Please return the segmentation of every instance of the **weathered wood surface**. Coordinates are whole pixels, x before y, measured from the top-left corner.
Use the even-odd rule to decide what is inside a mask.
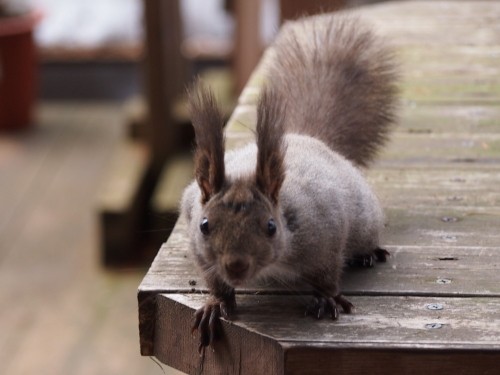
[[[0,135],[0,374],[98,375],[102,374],[129,375],[156,375],[162,371],[148,358],[140,358],[137,353],[136,302],[134,291],[142,276],[142,270],[119,272],[104,271],[99,262],[96,201],[114,151],[119,148],[122,136],[124,119],[121,105],[116,103],[95,103],[55,102],[39,102],[36,113],[36,127],[27,132]]]
[[[240,290],[238,314],[233,322],[223,322],[225,339],[206,355],[204,373],[367,373],[452,373],[493,373],[500,358],[500,336],[498,314],[500,291],[500,127],[500,23],[500,3],[486,1],[434,2],[391,2],[358,9],[356,13],[373,24],[395,47],[403,70],[401,118],[391,142],[377,164],[366,173],[385,209],[387,226],[382,240],[392,254],[388,262],[366,270],[346,270],[341,287],[357,307],[355,315],[341,315],[339,322],[315,321],[302,316],[308,290],[306,286],[250,285]],[[188,335],[193,311],[203,303],[207,289],[193,264],[184,223],[179,221],[171,237],[161,249],[139,289],[142,354],[156,356],[163,362],[189,373],[195,373],[199,362],[196,352],[197,338]],[[255,106],[265,67],[274,54],[269,49],[243,92],[227,128],[228,148],[237,147],[251,140],[255,121]],[[268,368],[251,369],[259,356]],[[435,303],[443,309],[431,310],[426,306]]]
[[[286,373],[320,373],[320,369],[329,373],[344,368],[345,373],[394,373],[401,352],[405,350],[408,363],[402,366],[402,373],[420,374],[438,369],[449,372],[460,367],[462,373],[483,373],[477,371],[498,361],[500,322],[497,311],[500,307],[500,300],[488,298],[402,297],[351,297],[357,309],[355,314],[341,316],[338,322],[332,324],[330,320],[311,321],[312,317],[305,317],[303,306],[308,296],[262,296],[246,295],[240,296],[236,323],[223,321],[222,340],[215,344],[209,360],[205,360],[205,373],[271,374]],[[191,327],[193,310],[203,303],[205,296],[192,294],[170,294],[158,296],[157,305],[158,315],[165,318],[159,320],[156,333],[157,358],[189,373],[195,373],[201,362],[197,349],[197,339],[185,334]],[[392,352],[392,357],[382,364],[376,355]],[[437,366],[416,357],[433,357],[442,363]],[[339,362],[339,357],[348,356],[356,360],[349,363]],[[383,367],[367,372],[368,366],[377,363]],[[411,351],[419,350],[419,356],[411,356]],[[327,365],[317,368],[322,361],[326,361]],[[474,357],[482,358],[480,364]]]

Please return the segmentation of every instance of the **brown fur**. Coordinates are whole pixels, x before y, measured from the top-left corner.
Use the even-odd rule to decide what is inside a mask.
[[[380,147],[386,142],[388,134],[395,119],[396,77],[393,55],[369,30],[365,29],[361,23],[349,18],[339,18],[336,22],[322,23],[320,28],[315,25],[319,22],[311,20],[307,23],[291,23],[289,32],[281,34],[274,44],[276,54],[268,72],[269,84],[285,96],[288,102],[286,126],[287,132],[310,135],[325,142],[329,147],[360,166],[366,166],[375,156]],[[301,34],[310,35],[306,40]],[[300,27],[292,30],[291,25]]]
[[[265,87],[262,91],[258,105],[257,111],[258,113],[256,131],[258,152],[257,156],[256,179],[257,185],[272,202],[276,204],[278,200],[279,191],[284,180],[285,176],[284,156],[285,154],[285,145],[283,141],[284,132],[285,108],[283,99],[278,96],[277,92]]]
[[[283,138],[284,102],[271,89],[264,89],[258,103],[256,136],[257,152],[256,163],[253,170],[236,178],[225,175],[226,168],[224,160],[224,139],[222,133],[221,119],[213,93],[202,82],[197,82],[189,94],[191,113],[196,136],[195,165],[196,182],[201,193],[201,204],[210,229],[210,236],[205,236],[203,248],[199,248],[198,262],[206,274],[206,279],[218,286],[239,282],[231,279],[227,269],[231,263],[240,261],[250,264],[245,278],[255,274],[263,267],[276,258],[276,252],[283,248],[277,243],[282,241],[281,234],[273,238],[266,236],[268,221],[275,217],[276,225],[282,225],[278,205],[279,193],[285,177],[284,159],[286,150]],[[189,208],[182,207],[189,220],[192,216]],[[197,206],[190,197],[189,203]]]
[[[196,149],[194,157],[195,163],[195,177],[199,185],[202,192],[202,203],[206,202],[221,189],[224,183],[225,176],[224,161],[224,137],[223,132],[224,122],[222,114],[218,106],[212,91],[199,81],[189,92],[189,104],[192,123],[195,130],[196,138]]]

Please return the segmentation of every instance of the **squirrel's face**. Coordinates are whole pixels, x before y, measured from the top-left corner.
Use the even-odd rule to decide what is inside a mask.
[[[224,188],[204,205],[199,224],[199,243],[202,247],[200,255],[205,258],[206,263],[215,266],[214,271],[224,279],[230,285],[237,286],[256,277],[262,270],[276,261],[284,249],[284,234],[282,221],[278,208],[274,205],[249,181],[238,181]]]
[[[199,262],[207,273],[215,273],[220,276],[229,284],[235,286],[257,276],[259,272],[277,260],[280,254],[284,251],[285,236],[279,210],[279,192],[285,177],[284,155],[285,147],[283,138],[285,117],[285,102],[278,92],[268,88],[263,89],[257,107],[255,174],[240,174],[238,178],[226,176],[223,125],[223,117],[212,92],[200,83],[189,93],[190,113],[196,137],[195,161],[195,176],[200,192],[201,210],[195,214],[198,219],[194,249]]]

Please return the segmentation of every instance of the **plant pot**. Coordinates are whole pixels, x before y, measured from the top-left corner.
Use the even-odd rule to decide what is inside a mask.
[[[31,126],[34,105],[37,93],[38,75],[37,56],[33,36],[33,30],[41,15],[35,11],[26,15],[0,18],[0,130],[18,130],[27,128]]]

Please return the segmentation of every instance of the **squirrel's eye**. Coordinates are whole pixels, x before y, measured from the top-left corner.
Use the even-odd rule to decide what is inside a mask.
[[[276,232],[277,228],[274,219],[270,219],[268,222],[268,228],[267,226],[269,236],[273,236]]]
[[[205,235],[208,235],[209,233],[209,225],[208,220],[207,218],[203,218],[202,222],[201,220],[200,228],[201,232]]]

